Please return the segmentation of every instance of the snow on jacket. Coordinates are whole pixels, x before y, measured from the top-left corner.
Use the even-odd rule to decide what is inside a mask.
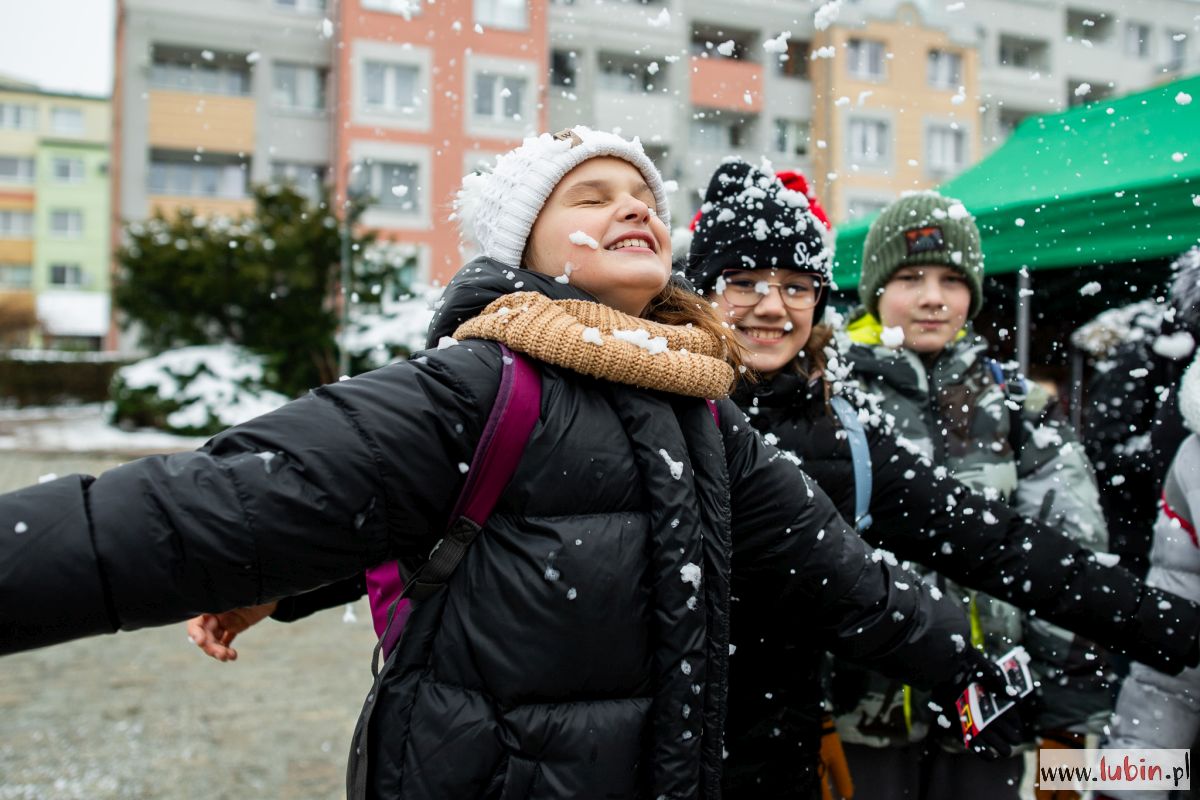
[[[897,434],[963,483],[993,499],[1005,500],[1015,511],[1063,532],[1094,552],[1106,550],[1107,534],[1092,471],[1070,428],[1042,417],[1048,398],[1034,387],[1023,407],[1019,454],[1013,452],[1007,391],[997,383],[985,359],[986,342],[969,329],[928,365],[908,348],[891,349],[879,343],[880,325],[872,316],[862,316],[847,329],[854,344],[846,351],[853,375],[864,391],[878,395],[884,412],[893,419]],[[1042,682],[1045,701],[1037,729],[1098,727],[1111,711],[1112,693],[1097,655],[1073,635],[1038,618],[1028,619],[1014,607],[982,593],[961,591],[939,575],[938,584],[953,599],[969,598],[968,611],[977,622],[974,639],[990,653],[1001,654],[1020,642],[1027,647]],[[880,746],[921,739],[930,731],[921,720],[921,705],[914,704],[911,729],[906,732],[903,688],[894,683],[872,679],[864,701],[838,721],[847,741]]]
[[[1200,517],[1200,370],[1194,364],[1187,371],[1180,387],[1180,407],[1186,424],[1191,433],[1180,446],[1167,475],[1160,498],[1160,511],[1154,529],[1147,582],[1193,600],[1200,600],[1200,542],[1197,538],[1196,525]],[[1176,675],[1168,675],[1141,664],[1134,664],[1121,689],[1112,722],[1110,739],[1106,747],[1125,749],[1158,748],[1189,749],[1200,732],[1200,669],[1190,668]],[[1166,800],[1169,793],[1164,791],[1141,791],[1131,793],[1111,792],[1112,796],[1126,800]]]
[[[543,408],[512,482],[445,588],[414,608],[387,676],[398,704],[374,710],[368,754],[371,797],[415,800],[508,795],[535,798],[718,798],[728,659],[728,602],[775,622],[787,636],[821,639],[847,659],[870,654],[877,667],[895,676],[919,664],[926,684],[949,680],[958,669],[957,644],[967,632],[961,614],[879,557],[841,521],[829,499],[754,431],[730,400],[721,401],[719,429],[701,400],[605,382],[542,363]],[[502,355],[494,342],[468,341],[317,390],[269,414],[222,433],[197,452],[141,459],[96,477],[70,476],[0,496],[0,600],[0,654],[86,636],[176,622],[198,613],[257,604],[356,576],[366,567],[396,557],[411,568],[421,563],[441,534],[497,391]],[[522,286],[559,298],[591,298],[543,276],[479,259],[463,269],[449,287],[432,335],[445,334],[499,296]]]
[[[870,510],[875,523],[861,534],[872,544],[905,559],[933,568],[962,584],[994,594],[1117,649],[1156,659],[1164,643],[1186,644],[1158,628],[1149,640],[1105,624],[1135,607],[1156,613],[1157,596],[1126,571],[1105,566],[1072,539],[1020,516],[1003,502],[984,500],[897,440],[877,402],[838,380],[831,386],[857,408],[865,424],[873,474]],[[727,783],[740,778],[739,787],[769,796],[788,796],[787,787],[799,785],[806,766],[815,762],[820,744],[821,691],[815,680],[822,654],[819,641],[804,647],[772,638],[769,632],[742,624],[735,604],[732,632],[738,655],[731,662],[731,705],[727,738]],[[800,362],[770,378],[741,384],[732,396],[766,440],[798,456],[805,472],[830,496],[844,519],[854,519],[855,479],[850,446],[841,425],[827,404],[825,379],[809,380]],[[1104,594],[1080,594],[1081,587],[1108,587]],[[785,758],[782,754],[799,752],[805,757]]]

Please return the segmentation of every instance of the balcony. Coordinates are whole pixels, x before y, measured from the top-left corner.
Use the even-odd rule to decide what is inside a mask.
[[[252,98],[157,89],[149,92],[149,144],[153,147],[178,150],[194,150],[200,147],[210,151],[252,153],[254,149],[255,123],[255,103]]]
[[[690,102],[695,107],[712,108],[728,111],[758,113],[763,109],[763,65],[731,59],[704,58],[695,56],[690,59],[691,77]]]
[[[254,198],[231,199],[227,198],[194,196],[152,195],[146,200],[150,213],[160,212],[167,218],[176,217],[181,209],[188,209],[196,214],[210,217],[219,216],[234,218],[251,215],[254,210]]]

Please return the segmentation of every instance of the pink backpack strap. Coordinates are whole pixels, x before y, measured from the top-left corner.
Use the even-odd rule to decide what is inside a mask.
[[[378,657],[382,649],[385,658],[393,650],[411,610],[409,598],[420,600],[430,596],[445,584],[490,516],[502,492],[511,480],[540,414],[542,388],[538,369],[529,359],[501,344],[503,366],[497,395],[475,451],[463,486],[450,517],[448,529],[424,563],[405,586],[397,562],[388,562],[367,571],[367,583],[372,615],[379,641],[373,661],[373,673],[378,671]]]
[[[720,419],[719,408],[715,400],[710,399],[706,399],[706,403],[716,425],[720,428]]]

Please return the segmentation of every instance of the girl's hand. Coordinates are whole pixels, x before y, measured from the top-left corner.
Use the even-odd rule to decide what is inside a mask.
[[[276,609],[276,602],[232,610],[216,614],[203,614],[189,620],[186,625],[189,639],[208,655],[222,662],[237,660],[237,651],[229,646],[236,636],[268,616]]]

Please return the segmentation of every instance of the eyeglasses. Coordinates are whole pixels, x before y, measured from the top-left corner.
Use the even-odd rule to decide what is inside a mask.
[[[815,307],[821,295],[823,284],[820,278],[813,275],[798,275],[783,282],[757,279],[756,275],[764,271],[727,270],[721,273],[717,283],[717,290],[730,305],[736,307],[749,307],[757,305],[768,295],[772,287],[778,287],[782,301],[785,306],[793,310],[805,310]]]

